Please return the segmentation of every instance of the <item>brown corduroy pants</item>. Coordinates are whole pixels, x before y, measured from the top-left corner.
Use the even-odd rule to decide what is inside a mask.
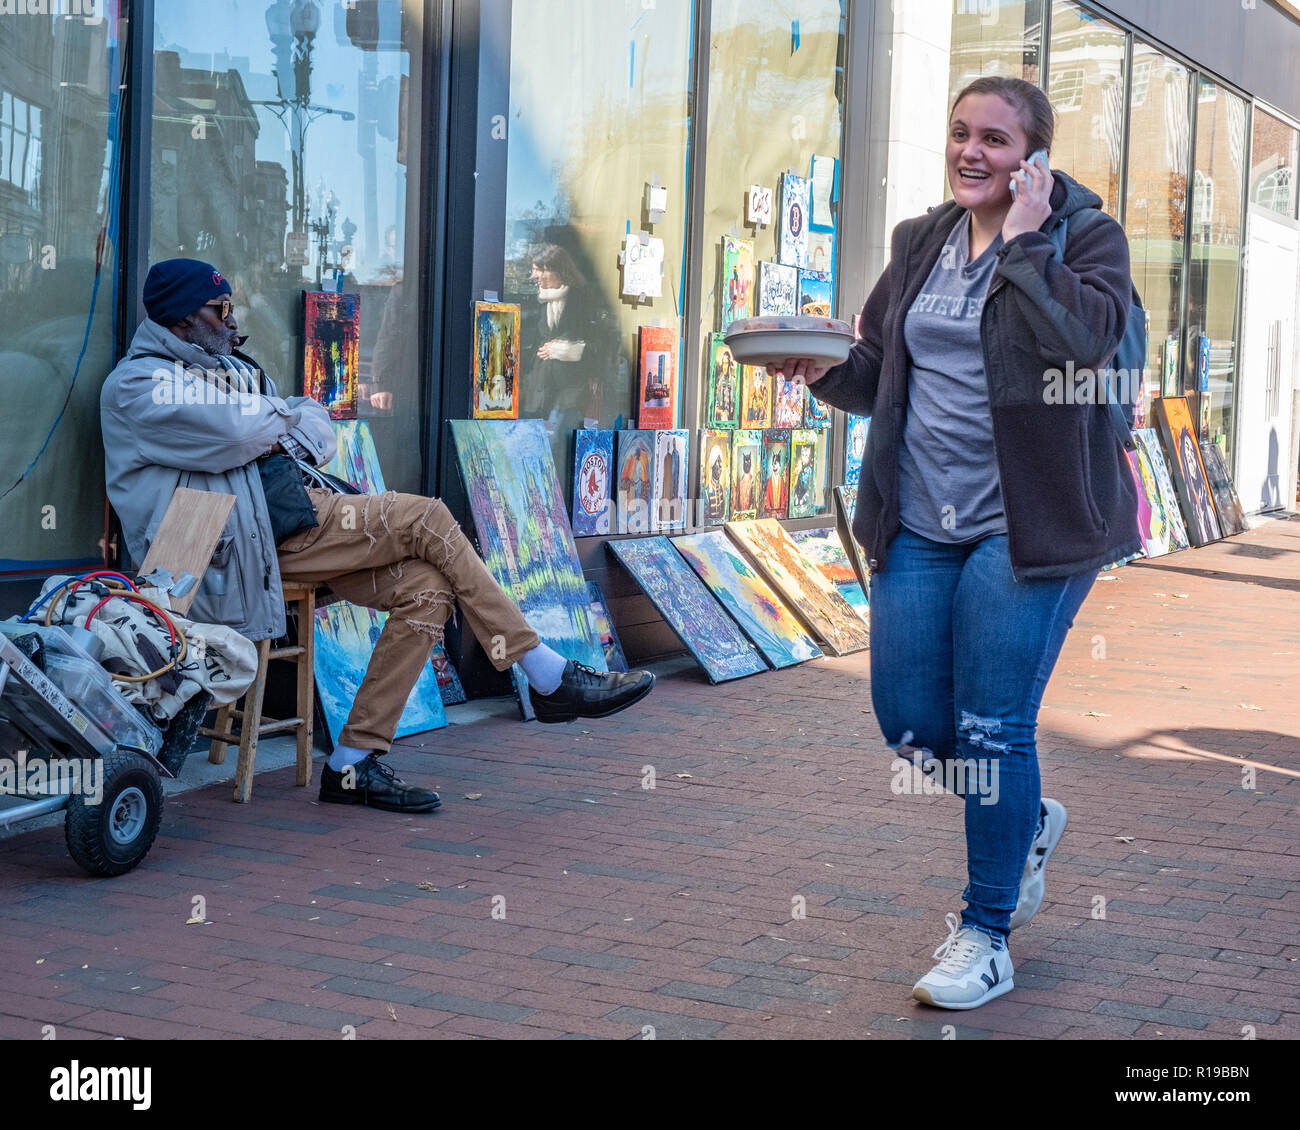
[[[496,669],[504,670],[541,642],[514,603],[499,586],[441,500],[393,492],[376,495],[340,495],[319,488],[308,491],[320,524],[283,542],[276,551],[284,581],[322,583],[349,602],[389,613],[339,740],[358,749],[388,750],[408,697],[457,603],[466,621]]]

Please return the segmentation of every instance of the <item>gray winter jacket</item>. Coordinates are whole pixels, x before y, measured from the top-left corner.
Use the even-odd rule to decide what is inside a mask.
[[[184,341],[148,318],[139,327],[126,354],[104,382],[100,401],[108,496],[122,522],[127,548],[136,563],[143,561],[175,489],[182,486],[235,495],[236,502],[189,615],[193,620],[229,625],[251,640],[280,637],[286,628],[277,556],[256,460],[287,434],[311,451],[317,466],[331,460],[337,447],[327,410],[309,397],[279,398],[269,377],[262,373],[262,392],[249,380],[243,383],[203,349]]]

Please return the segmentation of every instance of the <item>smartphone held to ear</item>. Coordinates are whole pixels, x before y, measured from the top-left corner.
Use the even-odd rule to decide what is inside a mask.
[[[1029,155],[1026,161],[1031,165],[1036,163],[1040,165],[1044,171],[1050,171],[1048,161],[1048,157],[1046,149],[1040,148]],[[1014,175],[1010,178],[1010,189],[1013,200],[1017,198],[1018,190],[1018,183]]]

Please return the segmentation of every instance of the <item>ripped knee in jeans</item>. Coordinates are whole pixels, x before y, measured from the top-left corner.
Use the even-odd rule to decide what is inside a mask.
[[[981,716],[963,709],[958,729],[973,748],[986,750],[999,754],[1005,754],[1009,751],[1007,743],[994,740],[992,735],[1001,733],[1003,724],[1001,719]]]

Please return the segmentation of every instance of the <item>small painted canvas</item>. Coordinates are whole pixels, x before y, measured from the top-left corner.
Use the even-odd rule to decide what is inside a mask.
[[[314,669],[316,688],[333,744],[337,745],[374,650],[387,619],[387,613],[339,601],[317,609],[314,630]],[[406,702],[395,736],[399,737],[444,727],[447,721],[436,673],[432,664],[427,664]]]
[[[588,588],[590,599],[590,606],[605,658],[609,670],[626,673],[629,669],[602,592],[598,583],[589,581]]]
[[[846,440],[843,484],[856,487],[859,480],[866,449],[870,417],[848,414],[846,421]]]
[[[519,415],[520,343],[520,308],[517,304],[477,301],[474,305],[474,339],[472,416],[477,419],[517,419]]]
[[[357,387],[359,371],[360,315],[361,295],[305,291],[304,351],[304,393],[322,404],[333,419],[355,419],[357,415]]]
[[[809,180],[792,173],[784,173],[782,177],[782,222],[780,234],[780,262],[788,267],[809,268],[808,254],[809,250],[808,225],[809,215]]]
[[[1169,533],[1155,479],[1142,445],[1135,445],[1134,450],[1126,452],[1135,485],[1137,497],[1137,526],[1145,554],[1150,559],[1169,553]]]
[[[759,185],[752,185],[747,189],[746,212],[746,222],[756,226],[771,225],[773,216],[773,188]]]
[[[590,613],[589,597],[544,423],[536,418],[514,421],[452,420],[450,426],[483,560],[490,573],[513,600],[542,641],[567,658],[605,671],[605,661]],[[526,678],[516,663],[512,672],[525,717],[530,716]]]
[[[386,488],[369,422],[362,420],[334,420],[332,424],[337,443],[336,455],[322,470],[344,480],[367,494],[383,494]]]
[[[732,445],[732,470],[731,519],[742,520],[756,518],[762,479],[762,432],[755,430],[738,430],[734,433]]]
[[[762,478],[758,511],[760,518],[784,518],[788,516],[789,493],[789,481],[790,429],[767,429],[763,431]]]
[[[868,630],[858,615],[823,574],[799,552],[798,548],[776,519],[760,519],[756,521],[730,523],[725,527],[728,534],[746,553],[795,614],[800,618],[825,650],[837,655],[843,655],[868,647]]]
[[[763,429],[771,426],[773,378],[764,366],[741,366],[742,386],[741,427],[749,429]]]
[[[676,387],[676,357],[678,342],[677,332],[672,328],[640,327],[639,354],[640,359],[637,410],[638,429],[673,428],[675,421],[677,396]]]
[[[804,401],[804,416],[803,427],[815,429],[828,429],[831,425],[831,411],[830,407],[815,397],[809,389]]]
[[[830,275],[833,281],[835,252],[835,237],[833,232],[827,231],[809,230],[808,269]]]
[[[719,530],[682,536],[672,539],[674,545],[713,594],[722,604],[772,667],[778,669],[819,657],[822,653],[777,595],[724,532]]]
[[[752,242],[737,239],[729,236],[723,238],[722,257],[722,278],[718,293],[718,301],[722,311],[720,329],[725,332],[733,321],[752,316],[755,296],[755,262]]]
[[[1242,506],[1226,466],[1221,448],[1217,444],[1205,441],[1200,444],[1203,463],[1224,536],[1242,533],[1247,527]]]
[[[790,447],[788,518],[809,517],[825,507],[824,458],[819,468],[818,449],[819,432],[811,429],[798,429],[791,432]]]
[[[650,532],[654,486],[655,434],[653,430],[624,430],[617,433],[617,472],[614,482],[617,521],[615,525],[618,533],[644,534]]]
[[[757,315],[762,316],[791,316],[797,314],[799,272],[793,267],[765,261],[759,263],[759,299]]]
[[[787,531],[806,559],[817,567],[864,622],[869,623],[868,599],[837,530],[832,527],[815,529]]]
[[[721,334],[711,334],[709,345],[709,387],[706,426],[717,429],[735,429],[739,423],[739,415],[742,369],[735,359]]]
[[[805,316],[832,317],[833,289],[832,277],[828,271],[800,270],[799,275],[799,288],[798,313]]]
[[[719,525],[730,519],[731,471],[731,440],[734,432],[708,429],[700,431],[700,496],[699,519],[702,525]]]
[[[651,505],[651,529],[657,531],[685,529],[686,524],[686,496],[689,465],[687,460],[688,434],[687,430],[659,430],[655,435],[654,487]]]
[[[1176,492],[1171,479],[1157,435],[1154,428],[1134,429],[1133,433],[1139,447],[1146,457],[1146,463],[1154,477],[1160,502],[1161,511],[1169,532],[1169,547],[1171,551],[1189,548],[1190,543]]]
[[[467,697],[457,671],[447,654],[443,643],[439,642],[435,646],[430,658],[444,706],[454,705],[466,702]]]
[[[852,532],[852,524],[857,502],[858,486],[836,486],[833,492],[835,505],[836,527],[842,542],[849,554],[852,565],[864,592],[870,595],[868,557]]]
[[[766,663],[720,604],[664,536],[612,541],[605,543],[635,580],[702,667],[711,682],[718,683],[767,670]]]
[[[804,403],[807,386],[801,381],[792,381],[777,373],[772,378],[775,395],[773,415],[773,426],[781,428],[799,428],[803,427]]]
[[[1187,525],[1192,544],[1198,546],[1217,540],[1222,536],[1196,438],[1196,429],[1185,397],[1159,397],[1152,406],[1165,450],[1171,475]]]
[[[575,433],[575,476],[572,515],[572,529],[575,536],[587,536],[611,533],[611,470],[613,462],[613,431],[578,429]]]

